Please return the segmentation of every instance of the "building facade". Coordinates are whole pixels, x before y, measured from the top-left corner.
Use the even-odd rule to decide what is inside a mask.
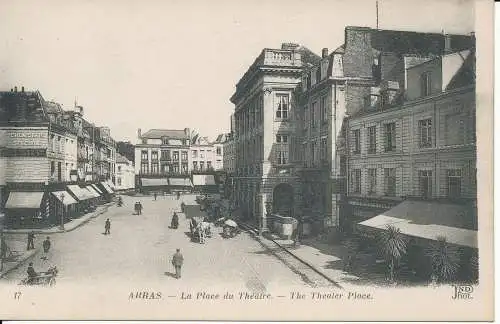
[[[189,176],[190,148],[191,135],[188,127],[183,130],[152,129],[142,135],[140,128],[138,132],[139,143],[135,146],[135,162],[136,188],[144,188],[147,181],[149,187],[156,187],[165,191],[169,185],[168,177],[172,176],[184,178]],[[144,179],[154,179],[152,180],[142,180]]]
[[[215,145],[209,141],[207,137],[200,137],[198,134],[191,139],[191,144],[189,148],[190,152],[190,164],[189,171],[198,171],[202,172],[207,171],[212,171],[215,169],[216,151]]]
[[[214,147],[214,170],[218,171],[222,171],[224,168],[224,144],[227,140],[229,134],[223,133],[225,134],[219,134],[216,139],[213,143]]]
[[[135,188],[135,172],[133,163],[129,160],[117,152],[116,169],[116,174],[115,178],[116,178],[115,186],[116,190],[127,190]]]
[[[300,212],[301,191],[297,169],[299,162],[299,143],[296,135],[298,128],[297,118],[298,114],[298,104],[295,92],[300,82],[303,68],[318,61],[319,57],[305,48],[295,44],[283,44],[281,49],[264,49],[237,84],[235,92],[230,100],[235,106],[234,150],[235,162],[235,169],[233,180],[236,196],[234,202],[244,217],[259,223],[263,228],[267,228],[266,211],[272,205],[272,211],[286,216],[294,216]]]
[[[42,227],[54,224],[61,224],[81,211],[99,196],[93,189],[85,189],[86,194],[77,197],[65,190],[71,185],[87,187],[92,184],[79,177],[79,136],[78,121],[72,111],[65,111],[55,102],[45,101],[39,91],[19,91],[16,87],[9,92],[0,92],[0,208],[6,211],[6,227]]]

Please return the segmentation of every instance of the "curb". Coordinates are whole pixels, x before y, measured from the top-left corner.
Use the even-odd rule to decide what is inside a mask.
[[[30,259],[34,257],[39,253],[40,249],[36,249],[33,253],[29,254],[28,255],[24,257],[11,268],[7,270],[6,270],[2,273],[0,273],[0,279],[2,278],[9,273],[15,270],[25,263]]]
[[[59,230],[33,230],[34,234],[57,234],[61,233],[70,232],[89,222],[91,220],[101,215],[108,210],[111,205],[106,204],[104,207],[101,211],[95,212],[90,216],[89,217],[73,227],[63,230],[57,229]],[[19,231],[5,230],[4,229],[3,234],[27,234],[31,232],[33,231],[31,230],[21,230]]]
[[[336,286],[338,288],[342,289],[341,285],[336,281],[315,266],[309,262],[298,256],[292,251],[284,246],[273,240],[263,237],[266,240],[271,242],[275,244],[297,259],[305,264]],[[272,247],[264,242],[259,235],[256,229],[246,224],[242,225],[247,228],[250,232],[251,236],[262,245],[264,245],[267,249],[271,249]]]

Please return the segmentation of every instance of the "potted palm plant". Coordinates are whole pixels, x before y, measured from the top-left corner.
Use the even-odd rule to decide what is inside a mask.
[[[378,244],[379,252],[381,253],[388,265],[388,278],[391,283],[395,283],[395,268],[403,256],[405,255],[407,247],[406,241],[403,235],[399,229],[389,224],[386,229],[382,231],[378,238]]]
[[[426,254],[427,254],[431,261],[432,267],[432,274],[436,279],[438,283],[448,282],[454,279],[457,272],[459,268],[459,259],[458,250],[448,243],[446,237],[442,236],[437,237],[437,241],[432,243],[429,247]]]

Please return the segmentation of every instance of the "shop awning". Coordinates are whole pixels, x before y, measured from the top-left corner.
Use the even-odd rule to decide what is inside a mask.
[[[196,186],[212,186],[216,185],[214,175],[204,175],[197,174],[193,175],[193,185]]]
[[[88,185],[86,188],[94,198],[99,198],[100,196],[100,195],[92,186]]]
[[[169,185],[168,178],[141,178],[141,184],[143,187],[152,186],[167,186]]]
[[[168,178],[169,184],[170,186],[185,187],[191,187],[194,185],[190,182],[192,181],[188,178]]]
[[[56,191],[50,193],[55,196],[55,197],[65,205],[77,204],[76,203],[78,202],[66,191]],[[60,197],[63,196],[64,198]]]
[[[447,241],[452,244],[474,248],[478,247],[477,238],[477,231],[473,229],[468,223],[468,219],[472,216],[467,212],[467,208],[461,205],[445,204],[434,202],[425,202],[405,201],[384,213],[364,221],[357,224],[357,229],[362,232],[379,231],[384,230],[390,225],[396,227],[405,235],[418,238],[435,241],[440,236],[446,237]]]
[[[7,209],[25,208],[30,209],[39,209],[40,207],[44,192],[10,192],[5,207]]]
[[[89,190],[83,189],[77,185],[68,185],[67,188],[75,195],[78,200],[82,201],[87,200],[91,198],[93,198],[88,191]]]
[[[109,194],[113,194],[114,192],[107,183],[103,182],[101,182],[101,184],[104,188]]]
[[[103,194],[102,190],[96,185],[95,184],[91,184],[92,188],[93,188],[101,195]]]

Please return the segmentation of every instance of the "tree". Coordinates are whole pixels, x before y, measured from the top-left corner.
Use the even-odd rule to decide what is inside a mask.
[[[406,252],[407,245],[404,237],[400,230],[392,225],[388,225],[386,229],[379,235],[378,242],[379,251],[380,251],[384,258],[389,264],[388,271],[389,279],[392,283],[394,280],[394,274],[395,266],[401,259]]]
[[[446,237],[442,236],[438,236],[437,241],[432,243],[427,250],[427,254],[430,258],[432,263],[433,275],[437,277],[438,282],[444,282],[448,281],[453,280],[459,268],[459,257],[458,250],[449,244],[448,243]]]

